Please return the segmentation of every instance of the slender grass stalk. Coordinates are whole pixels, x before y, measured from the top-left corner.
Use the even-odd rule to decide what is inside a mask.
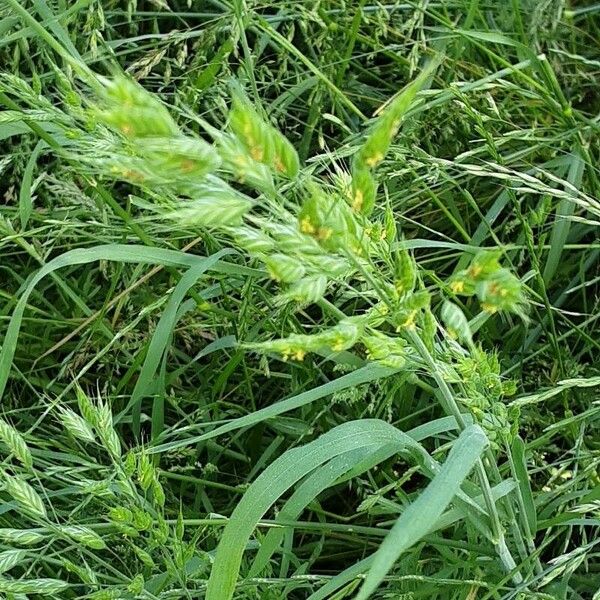
[[[490,483],[484,466],[481,460],[478,460],[475,466],[477,476],[479,480],[488,513],[490,517],[494,536],[494,541],[498,555],[507,572],[512,573],[515,584],[520,584],[523,580],[509,549],[506,544],[503,529],[495,502],[492,495]],[[459,406],[451,390],[441,374],[433,357],[418,334],[412,329],[408,334],[413,344],[429,369],[430,374],[436,382],[451,414],[455,419],[461,431],[466,428],[466,423]]]

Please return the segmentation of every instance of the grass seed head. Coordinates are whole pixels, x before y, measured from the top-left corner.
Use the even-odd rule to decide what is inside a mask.
[[[178,135],[178,127],[170,115],[168,109],[159,101],[155,95],[149,93],[133,80],[123,76],[104,80],[103,107],[94,109],[94,114],[98,120],[118,131],[128,138],[169,137]]]
[[[33,465],[33,461],[31,453],[22,435],[11,425],[0,417],[0,440],[6,445],[9,450],[15,457],[19,461],[28,469],[31,469]]]

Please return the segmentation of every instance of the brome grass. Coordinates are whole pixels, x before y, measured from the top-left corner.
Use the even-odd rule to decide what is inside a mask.
[[[3,260],[0,368],[0,595],[9,599],[41,598],[146,599],[399,599],[600,599],[598,435],[599,196],[598,169],[600,5],[557,1],[348,2],[126,1],[0,0],[0,236]]]

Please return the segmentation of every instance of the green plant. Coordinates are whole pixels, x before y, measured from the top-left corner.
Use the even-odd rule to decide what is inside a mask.
[[[438,383],[444,407],[461,430],[466,427],[463,411],[446,381],[455,370],[451,356],[460,362],[462,350],[440,326],[431,309],[432,289],[427,289],[416,264],[401,243],[389,211],[380,222],[370,220],[365,213],[373,210],[373,199],[366,205],[363,198],[374,195],[375,181],[369,170],[381,161],[418,88],[415,82],[397,97],[368,135],[354,162],[354,175],[336,184],[299,174],[296,151],[279,132],[263,120],[245,99],[236,99],[229,119],[232,133],[214,133],[215,149],[199,139],[183,135],[160,103],[126,78],[107,82],[102,105],[93,111],[98,120],[120,131],[127,141],[113,140],[113,146],[106,149],[107,160],[89,157],[91,165],[106,168],[106,160],[113,164],[107,171],[135,184],[190,197],[158,206],[159,212],[185,226],[196,225],[221,231],[242,249],[263,261],[272,279],[286,286],[277,300],[304,306],[320,302],[326,310],[332,308],[323,298],[329,285],[345,285],[349,302],[355,303],[355,314],[348,316],[335,307],[336,325],[325,330],[251,345],[251,349],[282,354],[283,359],[303,360],[308,352],[321,351],[335,353],[363,346],[372,360],[396,369],[425,370]],[[485,311],[518,310],[523,301],[520,282],[499,264],[497,258],[482,253],[448,285],[457,294],[478,293]],[[505,543],[500,520],[484,465],[479,461],[477,470],[486,507],[487,530],[508,573],[517,567]],[[239,563],[220,567],[220,556],[235,557],[225,537],[207,592],[207,598],[232,597]],[[376,555],[374,564],[360,597],[370,595],[392,565],[398,551],[390,555],[391,541]],[[453,494],[442,501],[441,490],[448,494],[449,479],[439,475],[427,492],[424,512],[435,511],[424,523],[438,519]],[[255,199],[230,186],[218,173],[219,165],[235,181],[248,184],[246,172],[252,172],[259,196]],[[446,303],[446,316],[461,337],[471,339],[468,322],[455,304],[449,317]],[[494,432],[505,430],[510,442],[510,422],[504,413],[495,414],[491,426]],[[292,179],[291,187],[283,187],[273,179],[278,173]],[[428,532],[423,527],[403,544],[406,548]],[[489,418],[485,405],[472,415],[483,423]],[[476,463],[479,451],[470,449],[474,457],[462,466]],[[474,355],[486,366],[486,356],[480,351]],[[238,526],[231,525],[234,539],[239,538]],[[371,191],[363,190],[366,173]],[[140,418],[133,418],[138,436]],[[515,582],[520,583],[523,577],[516,571]],[[270,484],[258,484],[259,493]],[[118,456],[115,440],[111,454]],[[149,487],[142,475],[142,490]],[[459,375],[454,383],[465,385]],[[478,374],[478,362],[471,363]],[[433,357],[434,351],[444,362]],[[468,468],[458,482],[468,474]]]
[[[285,2],[276,16],[239,1],[204,14],[176,9],[173,20],[229,17],[226,37],[218,24],[207,26],[196,57],[186,52],[190,35],[158,37],[155,48],[142,55],[144,25],[133,8],[91,3],[80,26],[81,3],[53,17],[54,7],[36,0],[30,9],[8,0],[5,27],[20,57],[31,35],[41,54],[0,76],[1,129],[15,173],[24,172],[17,202],[2,208],[2,242],[12,253],[0,377],[8,414],[0,423],[3,495],[15,523],[3,518],[0,590],[9,597],[177,598],[478,597],[584,598],[593,595],[598,458],[590,432],[599,411],[576,392],[599,385],[587,357],[594,348],[594,215],[598,214],[593,117],[567,100],[561,86],[588,94],[587,74],[539,55],[540,44],[556,44],[555,60],[592,66],[581,44],[538,13],[514,2],[515,23],[499,6],[489,18],[476,3],[415,8],[408,21],[395,19],[395,8],[356,3],[346,15],[328,1],[314,11]],[[138,56],[131,69],[140,80],[167,62],[161,81],[170,106],[125,75],[96,76],[93,59],[122,44]],[[406,56],[389,51],[387,37],[412,41]],[[277,78],[268,70],[273,47],[285,58]],[[143,12],[157,31],[166,26],[162,10]],[[74,46],[66,29],[70,27],[95,32]],[[593,37],[597,27],[576,10],[569,13]],[[32,131],[40,140],[21,147],[10,140]],[[419,53],[437,57],[415,77]],[[531,15],[535,34],[528,38],[520,15]],[[562,415],[535,410],[550,399]],[[33,175],[48,160],[47,183]],[[542,382],[551,388],[510,399],[518,391],[537,390]],[[297,100],[308,91],[313,101],[307,109]],[[286,113],[286,138],[275,125]],[[381,114],[365,127],[364,111]],[[22,390],[34,393],[30,411]],[[515,25],[509,36],[495,30]],[[573,312],[559,311],[568,299]]]

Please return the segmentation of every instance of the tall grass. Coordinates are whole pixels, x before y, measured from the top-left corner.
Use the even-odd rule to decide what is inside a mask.
[[[551,2],[288,2],[84,2],[0,0],[0,144],[2,261],[1,441],[0,594],[7,598],[282,598],[597,599],[600,480],[598,476],[598,251],[598,82],[599,6]]]

